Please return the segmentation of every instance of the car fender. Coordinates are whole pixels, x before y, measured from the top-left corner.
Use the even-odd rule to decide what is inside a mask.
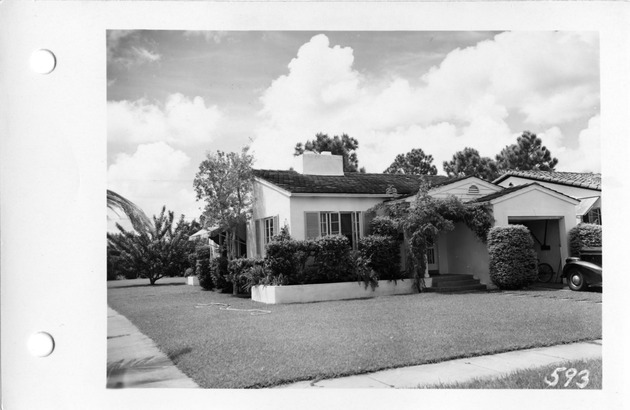
[[[561,277],[566,277],[569,270],[572,269],[577,269],[583,274],[588,277],[590,277],[593,275],[602,275],[602,267],[599,266],[590,262],[583,261],[579,260],[569,261],[564,267]]]

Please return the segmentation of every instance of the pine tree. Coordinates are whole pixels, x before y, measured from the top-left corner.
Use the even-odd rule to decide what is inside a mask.
[[[383,173],[396,174],[429,175],[437,175],[437,169],[433,164],[432,166],[433,159],[432,155],[426,155],[423,150],[419,148],[416,148],[405,154],[401,154],[397,155],[394,161]]]
[[[552,157],[550,152],[546,147],[542,145],[542,140],[533,133],[525,130],[522,135],[517,138],[517,143],[506,147],[495,157],[500,171],[515,170],[523,171],[528,170],[553,171],[558,162],[557,158]]]
[[[464,150],[456,152],[453,156],[452,161],[443,161],[443,168],[449,177],[475,176],[488,181],[496,179],[499,175],[497,163],[489,157],[481,157],[478,151],[474,148],[466,147]]]

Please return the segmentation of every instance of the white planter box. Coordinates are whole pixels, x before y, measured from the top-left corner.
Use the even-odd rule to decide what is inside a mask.
[[[187,279],[187,285],[199,286],[199,280],[197,276],[188,276]]]
[[[406,279],[404,280],[390,281],[384,280],[378,281],[378,286],[374,290],[369,286],[366,288],[364,283],[354,282],[349,282],[322,284],[279,286],[267,286],[259,285],[252,287],[251,292],[252,300],[268,304],[305,303],[310,302],[366,298],[383,296],[409,294],[417,292],[413,284],[413,279]]]

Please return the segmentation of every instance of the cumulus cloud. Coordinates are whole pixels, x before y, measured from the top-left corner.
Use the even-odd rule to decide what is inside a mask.
[[[136,151],[131,155],[123,153],[117,155],[115,161],[108,167],[108,187],[131,200],[139,206],[150,216],[159,213],[164,204],[170,210],[176,211],[177,216],[183,213],[189,218],[198,217],[199,212],[195,202],[195,196],[192,189],[181,189],[181,180],[192,180],[193,175],[187,175],[191,159],[183,152],[175,149],[163,142],[144,144],[138,146]]]
[[[543,139],[544,143],[550,150],[553,156],[557,157],[559,161],[556,170],[560,171],[585,172],[601,172],[601,146],[600,123],[600,116],[597,115],[589,119],[587,127],[579,132],[578,139],[578,148],[568,148],[563,144],[564,136],[558,127],[553,127],[538,135]]]
[[[151,103],[144,99],[135,101],[109,101],[107,105],[108,109],[108,137],[111,142],[142,143],[163,141],[173,145],[186,146],[207,143],[211,140],[213,134],[222,115],[217,106],[207,106],[203,98],[198,96],[191,99],[181,94],[171,94],[166,100],[164,104]]]
[[[291,156],[294,144],[313,138],[318,131],[336,135],[346,132],[360,141],[359,160],[371,172],[380,172],[388,166],[396,155],[417,147],[434,156],[438,168],[456,152],[467,146],[475,147],[482,155],[494,156],[525,129],[551,128],[598,112],[599,96],[598,48],[596,35],[587,33],[551,32],[507,32],[468,48],[454,50],[439,64],[420,77],[419,86],[401,78],[385,79],[368,78],[355,69],[353,51],[350,47],[331,46],[326,35],[317,35],[299,49],[297,56],[288,64],[288,73],[276,79],[261,97],[263,108],[260,113],[263,123],[257,130],[252,149],[257,159],[256,167],[287,168],[292,164]],[[509,122],[516,116],[522,118],[523,129],[510,129]],[[579,142],[587,145],[591,140],[586,137]]]

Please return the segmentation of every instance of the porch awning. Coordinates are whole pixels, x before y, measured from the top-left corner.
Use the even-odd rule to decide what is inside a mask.
[[[202,229],[195,233],[189,237],[189,241],[193,241],[199,239],[208,239],[209,237],[216,236],[218,233],[219,228],[218,226],[214,226],[206,229]]]
[[[583,216],[587,214],[600,199],[600,197],[588,197],[590,198],[586,198],[580,199],[580,203],[576,206],[576,215],[579,216]]]

